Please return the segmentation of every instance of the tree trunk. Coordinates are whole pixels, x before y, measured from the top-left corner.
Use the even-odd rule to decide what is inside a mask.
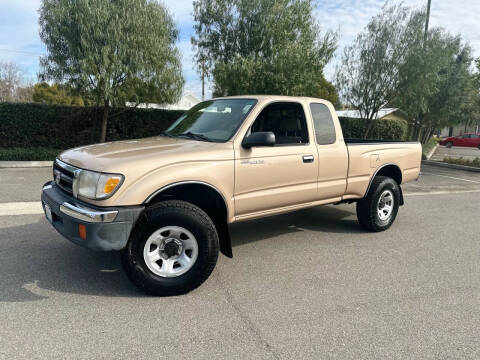
[[[422,136],[421,142],[424,144],[426,144],[429,140],[431,136],[432,131],[431,127],[426,127],[428,128],[425,128],[423,133]]]
[[[364,137],[362,138],[367,139],[370,132],[373,126],[374,121],[370,119],[368,119],[367,121],[367,125],[364,135]]]
[[[102,121],[101,134],[100,142],[102,142],[102,143],[106,141],[106,136],[108,120],[109,110],[109,101],[107,100],[105,100],[104,105],[104,109]]]

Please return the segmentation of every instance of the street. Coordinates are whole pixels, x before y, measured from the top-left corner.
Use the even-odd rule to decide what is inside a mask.
[[[403,186],[405,201],[392,228],[382,233],[367,233],[357,223],[354,204],[320,207],[264,219],[231,225],[234,259],[221,256],[212,276],[198,289],[181,297],[157,298],[144,295],[132,285],[121,270],[118,253],[96,253],[79,247],[62,238],[46,221],[39,205],[41,186],[51,178],[51,168],[23,169],[0,169],[0,329],[0,359],[112,359],[116,358],[273,359],[480,359],[480,217],[480,174],[424,165],[420,180]]]

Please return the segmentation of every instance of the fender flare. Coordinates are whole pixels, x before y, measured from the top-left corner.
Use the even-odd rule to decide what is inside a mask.
[[[228,226],[228,219],[229,209],[228,204],[224,195],[218,188],[213,185],[203,181],[191,180],[186,180],[184,181],[180,181],[168,184],[160,188],[147,197],[143,203],[143,205],[148,205],[152,199],[156,196],[169,189],[178,186],[193,184],[206,186],[210,188],[219,194],[225,206],[226,212],[226,216],[224,224],[216,224],[217,230],[219,234],[220,246],[220,251],[226,256],[233,259],[233,252],[231,243],[231,239]]]
[[[363,197],[364,198],[368,193],[370,189],[372,183],[374,179],[380,171],[384,168],[388,166],[392,166],[398,169],[399,173],[403,175],[400,167],[395,163],[386,163],[377,168],[370,179],[369,182],[368,186]],[[403,193],[400,182],[398,185],[400,193],[400,205],[404,205],[404,200]]]

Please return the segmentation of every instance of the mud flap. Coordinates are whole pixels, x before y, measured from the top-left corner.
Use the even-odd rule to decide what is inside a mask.
[[[233,258],[233,254],[230,235],[228,226],[229,225],[225,224],[219,229],[220,252],[224,255],[230,258]]]

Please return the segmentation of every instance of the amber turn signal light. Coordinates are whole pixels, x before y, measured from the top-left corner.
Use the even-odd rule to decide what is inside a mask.
[[[120,181],[121,180],[117,177],[111,177],[105,182],[104,189],[104,193],[107,194],[108,194],[115,190]]]
[[[81,239],[86,240],[87,235],[86,232],[86,226],[83,224],[79,224],[78,226],[79,234]]]

